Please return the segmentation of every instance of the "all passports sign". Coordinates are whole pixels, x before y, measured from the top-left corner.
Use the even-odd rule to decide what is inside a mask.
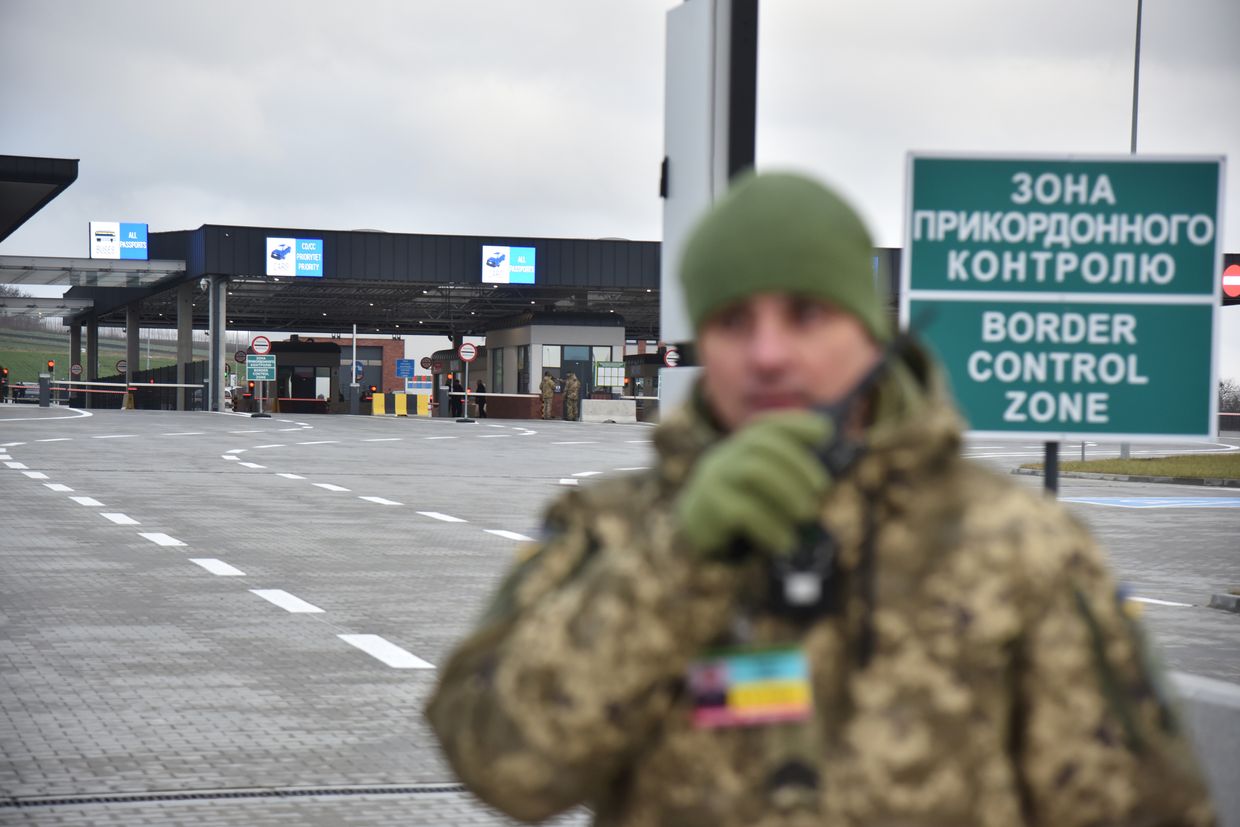
[[[917,154],[909,157],[900,317],[942,358],[956,398],[976,434],[1059,439],[1106,436],[1115,438],[1210,437],[1216,417],[1215,336],[1221,254],[1220,232],[1223,162],[1218,158],[969,157]]]

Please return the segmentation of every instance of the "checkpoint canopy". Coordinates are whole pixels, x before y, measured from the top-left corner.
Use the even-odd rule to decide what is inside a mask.
[[[968,156],[914,153],[909,156],[906,187],[906,240],[901,277],[900,323],[928,344],[945,365],[955,397],[976,435],[1025,436],[1043,439],[1211,437],[1216,419],[1216,336],[1221,254],[1220,223],[1224,165],[1222,158]]]

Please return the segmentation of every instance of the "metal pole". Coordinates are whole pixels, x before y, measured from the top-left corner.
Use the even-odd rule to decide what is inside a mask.
[[[1046,493],[1053,497],[1057,496],[1059,484],[1059,443],[1047,441],[1044,445],[1044,488]]]

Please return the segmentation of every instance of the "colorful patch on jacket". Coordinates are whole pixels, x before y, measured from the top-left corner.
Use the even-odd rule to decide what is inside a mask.
[[[807,658],[800,647],[781,647],[769,649],[744,649],[712,650],[689,666],[688,685],[693,704],[692,720],[695,727],[708,728],[749,726],[807,720],[812,712],[812,699]]]

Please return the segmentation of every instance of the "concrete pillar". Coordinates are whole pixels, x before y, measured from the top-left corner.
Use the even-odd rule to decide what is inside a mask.
[[[177,293],[177,365],[176,382],[181,385],[186,383],[188,365],[193,361],[193,297],[196,286],[192,281],[181,285]],[[177,411],[186,411],[189,406],[188,402],[192,390],[180,387],[177,392]]]
[[[70,341],[69,354],[69,365],[66,371],[70,380],[80,380],[85,377],[81,375],[74,376],[72,372],[72,366],[76,364],[81,365],[82,347],[82,327],[80,322],[75,320],[69,326]],[[70,392],[70,406],[81,406],[86,395],[75,390]]]
[[[209,411],[223,411],[223,385],[227,320],[226,300],[228,279],[224,276],[211,276],[210,280],[209,297],[210,337],[209,377]]]
[[[87,338],[84,368],[84,378],[93,381],[99,378],[98,364],[99,360],[98,331],[98,318],[92,315],[86,322],[86,330]],[[86,407],[95,407],[91,400],[95,397],[88,393]]]
[[[126,306],[126,350],[127,372],[124,379],[128,383],[138,370],[140,363],[140,347],[141,343],[140,314],[141,305],[140,301],[135,301]]]

